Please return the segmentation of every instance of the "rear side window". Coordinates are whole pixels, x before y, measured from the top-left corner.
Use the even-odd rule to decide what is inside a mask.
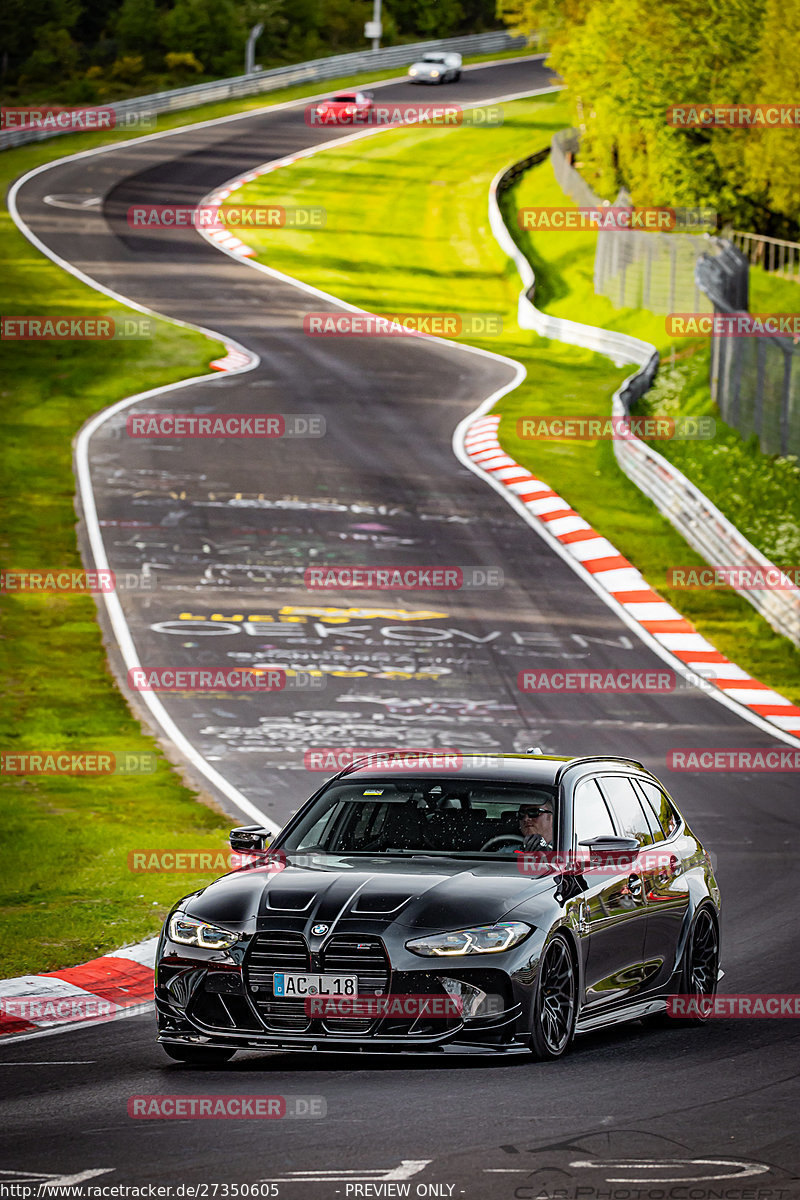
[[[681,822],[676,811],[666,796],[657,785],[642,779],[637,781],[650,807],[655,811],[659,824],[668,839]]]
[[[607,804],[594,779],[579,782],[574,795],[574,832],[576,848],[584,841],[601,836],[616,836],[616,832]]]
[[[652,844],[653,840],[645,814],[637,793],[629,777],[623,776],[604,776],[600,776],[600,785],[617,820],[622,836],[634,838],[643,846]]]

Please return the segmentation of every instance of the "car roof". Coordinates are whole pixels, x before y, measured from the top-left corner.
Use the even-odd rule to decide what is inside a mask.
[[[589,756],[585,757],[549,755],[435,752],[426,755],[417,750],[408,750],[357,759],[341,771],[336,778],[345,779],[369,777],[390,772],[393,779],[418,779],[421,773],[433,775],[439,770],[446,774],[453,771],[453,759],[458,757],[458,773],[459,777],[501,782],[556,785],[566,770],[579,764],[605,766],[615,765],[626,769],[635,768],[651,775],[637,760],[606,756]],[[405,755],[418,760],[424,757],[425,767],[386,765],[390,759],[402,759]]]

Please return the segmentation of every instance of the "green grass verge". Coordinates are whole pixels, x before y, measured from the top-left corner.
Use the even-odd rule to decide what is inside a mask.
[[[0,977],[70,965],[154,933],[173,899],[194,886],[194,879],[130,873],[126,853],[135,847],[171,845],[220,847],[228,824],[220,813],[199,804],[159,753],[155,773],[141,776],[59,777],[0,775],[0,823],[3,829],[0,874],[0,904],[5,932],[0,949]],[[81,342],[3,342],[1,479],[2,560],[9,568],[80,567],[76,541],[70,442],[88,416],[125,395],[204,372],[221,347],[202,335],[158,321],[153,337],[139,341]],[[0,598],[4,625],[0,653],[6,684],[0,704],[3,752],[156,752],[129,711],[108,671],[91,596],[9,594]],[[29,246],[4,209],[0,217],[0,255],[5,283],[5,314],[128,316],[130,311],[76,281]],[[49,148],[5,152],[1,174],[6,185],[35,159],[45,158]]]
[[[667,569],[675,564],[703,565],[677,532],[619,470],[609,442],[532,442],[517,438],[516,421],[521,416],[608,413],[612,393],[630,369],[616,369],[599,355],[536,337],[516,326],[517,274],[490,234],[486,212],[488,186],[497,169],[548,144],[554,130],[568,123],[568,114],[558,95],[506,105],[503,127],[391,131],[299,162],[238,192],[236,202],[261,203],[279,197],[286,204],[323,203],[328,212],[326,229],[305,233],[285,229],[248,233],[248,240],[270,265],[373,311],[471,311],[503,314],[503,336],[473,343],[520,359],[529,372],[522,386],[499,402],[501,440],[510,454],[553,486],[641,569],[646,578],[724,652],[758,677],[800,702],[800,652],[772,631],[745,600],[731,592],[676,592],[667,587]],[[593,233],[564,233],[530,241],[519,235],[540,274],[541,302],[552,313],[612,327],[649,339],[667,353],[671,350],[662,319],[636,310],[618,310],[592,289]],[[510,212],[525,204],[564,204],[548,163],[528,173],[505,202]],[[679,341],[678,353],[694,349]]]

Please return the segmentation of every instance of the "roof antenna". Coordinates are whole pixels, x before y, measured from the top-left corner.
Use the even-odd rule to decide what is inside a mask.
[[[530,747],[526,749],[526,754],[533,755],[543,755],[543,750],[539,747]]]

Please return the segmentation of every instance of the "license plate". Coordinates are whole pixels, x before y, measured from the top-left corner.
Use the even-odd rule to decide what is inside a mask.
[[[275,972],[273,978],[273,995],[279,997],[304,998],[308,996],[343,996],[354,997],[358,995],[358,979],[357,975],[307,974]]]

